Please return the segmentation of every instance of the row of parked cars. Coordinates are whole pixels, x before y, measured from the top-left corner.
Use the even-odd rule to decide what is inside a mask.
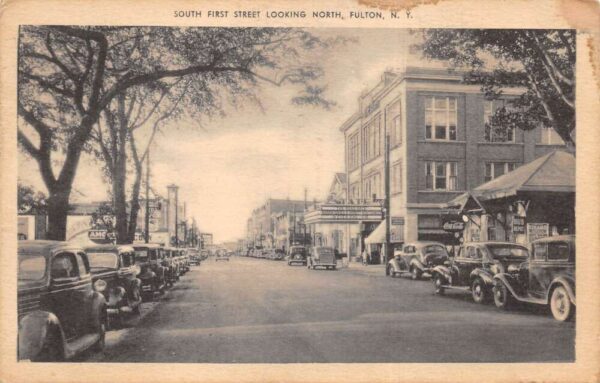
[[[106,331],[119,327],[127,316],[139,314],[142,301],[151,300],[171,286],[194,265],[200,265],[201,257],[197,250],[168,247],[155,244],[111,245],[95,245],[84,247],[66,242],[54,241],[19,241],[18,252],[18,356],[19,360],[44,361],[56,361],[68,359],[81,352],[90,349],[97,351],[104,349]]]
[[[278,260],[282,260],[285,258],[285,254],[283,250],[279,249],[264,249],[254,248],[247,250],[245,256],[250,257],[263,259]]]
[[[529,247],[518,244],[505,242],[474,242],[461,244],[454,257],[450,257],[444,245],[436,242],[417,242],[404,244],[401,249],[396,250],[393,258],[387,263],[386,274],[391,277],[408,273],[412,279],[420,279],[425,276],[429,276],[433,282],[435,294],[443,295],[447,289],[469,292],[476,303],[484,303],[492,301],[498,308],[508,309],[516,302],[521,302],[548,306],[554,318],[560,321],[566,321],[573,317],[576,305],[575,284],[575,235],[564,235],[544,238],[532,242]]]

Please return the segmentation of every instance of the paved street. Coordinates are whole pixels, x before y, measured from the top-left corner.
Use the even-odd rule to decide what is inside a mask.
[[[228,262],[216,262],[211,258],[185,275],[158,303],[145,304],[146,313],[135,327],[108,333],[105,353],[87,356],[89,361],[110,362],[277,363],[338,362],[499,362],[570,361],[574,359],[575,323],[558,323],[543,311],[530,308],[519,308],[508,313],[499,311],[492,305],[480,306],[473,303],[467,295],[450,292],[443,297],[433,295],[430,281],[412,281],[407,278],[391,278],[361,271],[358,267],[351,269],[310,271],[303,267],[290,267],[284,262],[235,257]]]

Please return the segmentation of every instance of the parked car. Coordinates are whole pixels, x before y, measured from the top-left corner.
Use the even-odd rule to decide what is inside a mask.
[[[166,272],[166,280],[171,286],[179,279],[180,275],[180,269],[179,262],[177,256],[176,248],[170,247],[166,247],[163,249],[164,259],[164,264],[167,269]]]
[[[132,313],[139,314],[140,306],[142,301],[141,288],[141,280],[136,277],[140,272],[140,268],[135,263],[135,251],[133,247],[125,245],[97,245],[86,247],[85,249],[89,262],[93,283],[99,280],[106,282],[106,287],[102,292],[107,302],[108,323],[120,322],[125,315]]]
[[[163,293],[167,283],[166,274],[167,270],[161,257],[161,251],[162,247],[157,244],[149,243],[147,244],[137,244],[133,245],[135,253],[135,263],[140,267],[140,272],[137,277],[141,280],[142,293],[143,297],[153,299],[155,294]]]
[[[442,265],[449,260],[449,256],[444,245],[438,242],[422,241],[403,244],[400,249],[394,251],[394,257],[389,260],[386,270],[386,275],[393,277],[400,274],[406,273],[410,273],[413,280],[419,280],[425,273],[430,274],[432,270],[435,266]]]
[[[197,266],[201,264],[201,259],[200,252],[195,248],[189,248],[188,247],[187,252],[189,259],[189,266],[193,265]]]
[[[90,349],[101,351],[104,347],[107,315],[106,302],[102,292],[106,287],[106,282],[98,279],[93,285],[87,256],[82,248],[65,242],[51,241],[18,241],[18,359],[47,362],[68,359],[83,351]]]
[[[307,252],[305,247],[303,246],[290,246],[289,250],[288,251],[288,257],[287,261],[288,265],[292,265],[294,263],[299,263],[303,265],[307,265]]]
[[[509,267],[501,270],[494,276],[494,282],[493,293],[495,305],[503,309],[508,309],[514,301],[518,301],[535,304],[548,305],[554,318],[560,321],[566,321],[572,318],[576,308],[575,281],[575,235],[564,235],[545,238],[532,242],[530,258],[518,266]]]
[[[335,270],[337,266],[334,250],[332,247],[315,246],[310,248],[307,260],[307,265],[308,269],[315,269],[318,267],[323,267],[327,269],[331,269]]]
[[[209,251],[207,250],[204,250],[200,251],[200,260],[203,261],[207,259],[209,255]]]
[[[527,259],[529,255],[528,249],[523,245],[505,242],[471,242],[460,246],[457,254],[451,262],[434,267],[432,277],[436,294],[443,294],[445,289],[455,289],[470,292],[474,301],[478,303],[484,303],[490,298],[493,285],[493,277],[501,270],[505,270],[516,267]]]
[[[215,261],[229,261],[229,255],[227,251],[223,250],[218,250],[216,254]]]

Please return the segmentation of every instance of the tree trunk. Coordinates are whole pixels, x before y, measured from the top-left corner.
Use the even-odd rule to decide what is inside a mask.
[[[69,204],[69,198],[71,190],[70,187],[64,188],[56,187],[49,191],[49,196],[47,200],[48,228],[47,235],[47,239],[52,240],[63,241],[67,240],[66,236],[67,220]]]
[[[139,196],[141,187],[141,181],[142,173],[141,164],[138,166],[136,163],[136,170],[134,182],[132,187],[132,191],[130,203],[130,210],[128,232],[128,239],[130,243],[134,240],[137,227],[137,221],[140,208],[139,200]]]

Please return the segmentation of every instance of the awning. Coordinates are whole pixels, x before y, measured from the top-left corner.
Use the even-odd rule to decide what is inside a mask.
[[[386,223],[384,219],[365,240],[365,244],[378,244],[383,243],[385,242],[386,228]]]
[[[520,193],[554,192],[575,193],[575,158],[573,154],[558,150],[552,152],[537,159],[495,179],[481,185],[472,190],[457,197],[448,203],[448,207],[459,207],[462,211],[469,201],[479,204],[481,202],[514,196]]]

